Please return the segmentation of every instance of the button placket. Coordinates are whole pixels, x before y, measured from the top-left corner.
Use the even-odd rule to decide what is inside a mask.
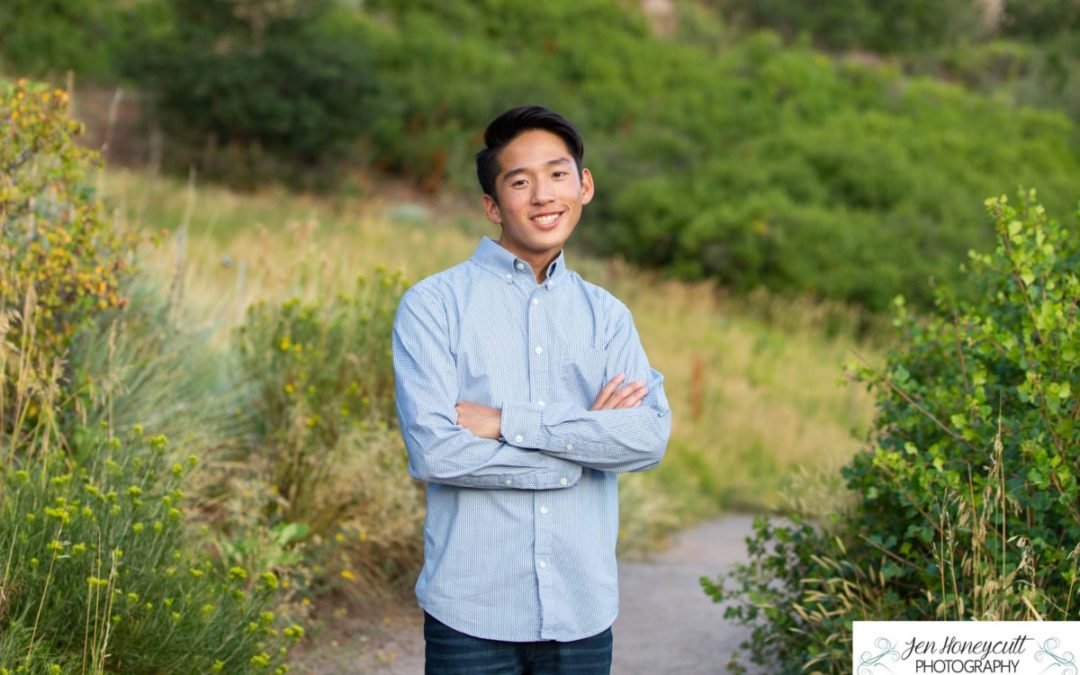
[[[552,519],[534,515],[534,539],[535,543],[534,556],[534,562],[537,579],[541,612],[541,624],[547,624],[549,620],[547,609],[555,604],[551,596],[552,590],[552,584],[551,575],[547,573],[547,569],[551,555],[550,543],[551,539],[550,528]],[[540,493],[534,493],[533,498],[534,514],[545,514],[548,510],[547,505],[540,503],[548,498]]]

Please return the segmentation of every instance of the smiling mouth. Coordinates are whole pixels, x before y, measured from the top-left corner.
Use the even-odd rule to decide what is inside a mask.
[[[555,224],[560,219],[562,212],[557,213],[541,214],[531,218],[533,223],[543,228],[549,227]]]

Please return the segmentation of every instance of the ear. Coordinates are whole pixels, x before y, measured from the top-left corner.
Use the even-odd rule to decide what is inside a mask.
[[[490,222],[501,226],[502,222],[501,214],[497,203],[489,194],[484,194],[482,199],[485,213]]]
[[[581,184],[581,203],[584,205],[590,203],[594,195],[595,188],[592,176],[588,168],[583,168],[582,171]]]

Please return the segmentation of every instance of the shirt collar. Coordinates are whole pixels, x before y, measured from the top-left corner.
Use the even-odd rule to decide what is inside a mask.
[[[528,262],[521,259],[489,237],[484,236],[471,258],[474,263],[500,277],[513,279],[518,273],[526,273],[533,279],[533,272]],[[565,272],[565,252],[561,251],[548,267],[546,278],[546,282],[557,283]],[[524,267],[519,269],[518,262]]]

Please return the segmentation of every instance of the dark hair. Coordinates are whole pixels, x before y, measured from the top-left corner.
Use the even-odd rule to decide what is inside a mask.
[[[507,110],[493,120],[486,128],[484,138],[486,147],[476,154],[477,174],[480,185],[484,193],[497,200],[495,180],[500,170],[497,158],[498,152],[520,134],[529,130],[544,130],[555,134],[563,140],[575,162],[580,177],[583,167],[584,145],[580,133],[570,122],[556,112],[537,105],[528,105]]]

